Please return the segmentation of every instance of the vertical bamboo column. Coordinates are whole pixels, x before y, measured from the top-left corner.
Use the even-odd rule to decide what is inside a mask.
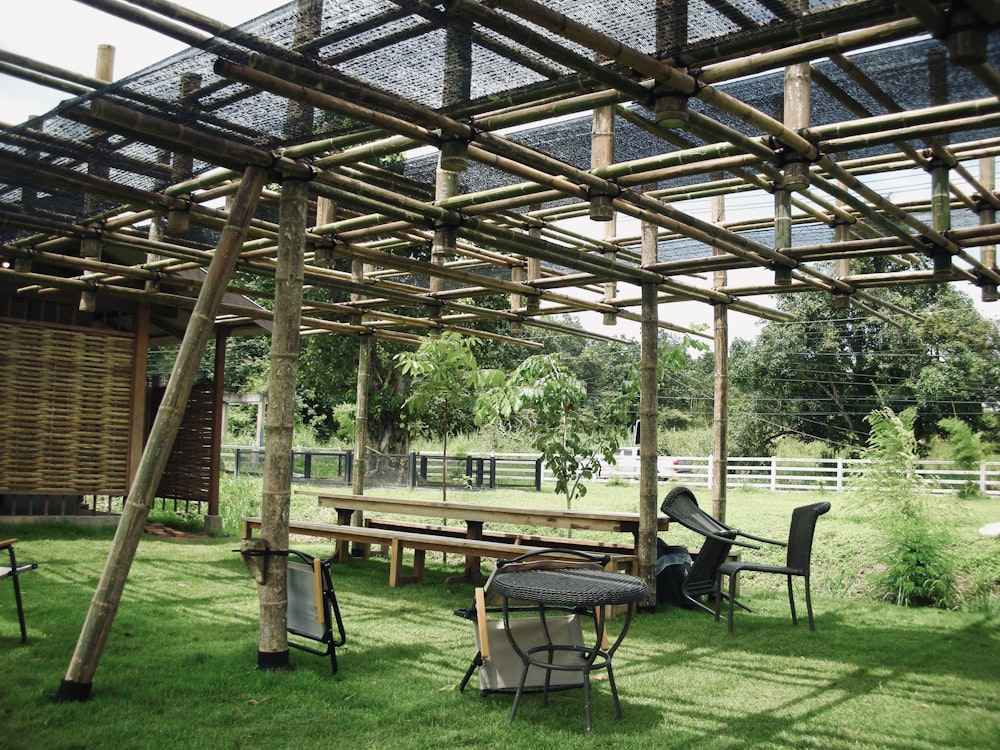
[[[614,163],[615,135],[614,106],[597,107],[592,113],[591,162],[592,169],[609,166]],[[607,194],[592,194],[590,198],[589,214],[592,221],[604,222],[604,240],[610,240],[615,237],[617,228],[616,215],[612,203],[614,196]],[[604,294],[606,299],[612,299],[617,296],[617,285],[615,281],[607,281],[604,285]],[[604,312],[603,325],[616,325],[617,316],[611,312]],[[614,252],[605,252],[605,257],[612,260],[616,257]]]
[[[287,178],[282,182],[279,204],[279,225],[275,274],[275,293],[267,401],[260,544],[263,549],[258,590],[260,621],[257,665],[260,670],[284,671],[289,668],[289,648],[287,638],[287,556],[289,533],[296,373],[298,360],[309,200],[308,181]],[[316,0],[297,0],[296,45],[310,41],[319,31],[320,7]],[[312,133],[313,110],[291,103],[284,125],[288,134]]]
[[[646,581],[650,592],[644,606],[656,609],[657,509],[657,459],[658,325],[657,284],[643,282],[641,292],[640,415],[640,442],[639,533],[637,543],[640,577]],[[655,262],[657,258],[657,226],[649,222],[642,222],[641,259],[644,266]]]
[[[269,381],[261,523],[261,535],[265,548],[263,583],[258,588],[260,608],[260,635],[258,653],[258,669],[286,670],[289,663],[287,636],[287,559],[291,486],[296,371],[298,362],[308,203],[308,182],[298,179],[285,179],[282,184],[279,208],[279,231],[275,281],[275,303],[271,345]]]
[[[373,340],[371,334],[361,334],[359,338],[359,351],[356,390],[354,460],[352,478],[352,492],[357,495],[363,495],[367,460],[368,433],[368,404],[371,380],[371,359]],[[364,281],[366,264],[359,260],[353,260],[352,265],[353,279],[359,283]],[[364,524],[363,511],[359,510],[352,514],[352,523],[359,526]],[[358,325],[362,324],[362,316],[358,315],[352,322]],[[352,294],[352,300],[357,301],[361,299],[361,294]]]
[[[531,256],[527,260],[526,272],[528,283],[538,281],[541,277],[541,262],[539,258]],[[537,313],[540,308],[540,301],[538,295],[531,295],[526,302],[526,312],[530,315]],[[538,225],[529,227],[528,236],[533,239],[537,239],[541,237],[541,226]],[[529,215],[539,210],[540,206],[536,204],[532,204],[529,208]]]
[[[796,153],[787,152],[784,156],[781,185],[775,185],[775,249],[782,250],[792,246],[792,192],[803,189],[808,183],[809,165]],[[783,112],[782,116],[784,123],[789,129],[798,130],[808,128],[810,117],[810,68],[808,62],[786,66],[784,83]],[[777,266],[775,270],[775,284],[788,285],[792,282],[791,267]]]
[[[851,230],[848,222],[839,218],[835,220],[835,242],[847,242],[851,237]],[[851,269],[850,260],[847,258],[841,258],[836,261],[836,270],[837,276],[842,278],[850,275]],[[847,309],[850,305],[850,298],[846,293],[835,293],[834,303],[835,309]],[[848,158],[847,152],[837,154],[837,161],[842,162]],[[843,201],[838,200],[838,206],[844,206]],[[841,182],[841,187],[845,187]]]
[[[996,180],[996,167],[995,156],[981,158],[979,165],[980,183],[991,192],[995,190]],[[983,199],[979,211],[980,223],[984,225],[995,223],[996,219],[996,210],[990,202]],[[984,245],[981,249],[981,260],[984,265],[996,269],[996,245]],[[998,300],[998,293],[997,284],[985,280],[982,286],[981,299],[985,302],[994,302]]]
[[[371,378],[372,335],[362,334],[359,338],[359,353],[356,395],[355,428],[355,457],[352,478],[352,492],[361,496],[364,492],[364,480],[368,439],[368,401]],[[356,511],[351,518],[354,525],[363,525],[363,511]]]
[[[95,76],[99,80],[109,82],[113,80],[113,74],[115,55],[115,47],[107,44],[98,45]],[[102,241],[94,237],[81,240],[80,252],[81,258],[96,260],[100,260],[102,253]],[[96,312],[97,303],[96,292],[90,291],[83,291],[78,305],[81,312]],[[107,167],[98,163],[90,162],[88,166],[88,174],[105,178],[109,175]],[[87,194],[85,198],[85,213],[89,215],[97,212],[97,201]]]
[[[513,265],[511,268],[511,281],[517,283],[523,282],[525,277],[525,267],[522,265]],[[518,293],[511,293],[510,298],[510,306],[512,311],[520,309],[524,304],[524,297]],[[523,323],[519,320],[511,320],[509,330],[511,336],[519,336],[523,334]]]
[[[267,173],[262,168],[248,167],[244,173],[239,193],[207,272],[183,339],[133,483],[125,503],[111,548],[67,671],[56,697],[56,701],[84,701],[90,697],[93,679],[120,600],[154,495],[178,431],[203,353],[228,284],[235,271],[249,223],[254,213]]]
[[[712,482],[712,499],[713,515],[724,522],[726,515],[728,462],[728,338],[728,305],[716,302],[713,306],[714,358],[713,442]],[[712,223],[721,225],[725,220],[725,210],[724,195],[712,196],[710,207]],[[727,285],[727,271],[714,271],[713,280],[714,289]],[[718,255],[722,252],[716,248],[713,253]],[[722,178],[717,174],[716,179]]]
[[[178,96],[178,103],[183,108],[189,107],[201,86],[201,75],[191,72],[186,72],[181,75]],[[190,179],[193,173],[193,157],[188,154],[175,152],[171,156],[171,182],[175,184]],[[190,228],[190,212],[188,207],[170,209],[167,213],[167,220],[166,231],[171,234],[180,236],[187,234]],[[190,200],[191,194],[186,193],[175,196],[180,199]]]
[[[211,435],[210,460],[209,497],[208,512],[204,519],[205,532],[221,532],[223,528],[219,502],[220,486],[220,477],[222,469],[222,460],[221,456],[225,394],[225,368],[228,331],[221,326],[216,329],[213,377],[214,386],[213,395],[213,425]]]
[[[472,27],[469,21],[458,17],[449,21],[445,31],[445,51],[442,103],[447,106],[467,101],[471,90],[472,42]],[[453,197],[459,193],[459,175],[467,168],[468,152],[468,142],[447,138],[441,143],[435,189],[435,200],[442,200]],[[443,265],[455,252],[457,237],[457,226],[440,225],[435,228],[432,242],[431,261],[432,265]],[[442,290],[442,277],[430,276],[429,289],[432,293]],[[430,318],[440,318],[440,306],[431,309]]]
[[[949,167],[943,160],[935,156],[930,160],[932,228],[938,232],[948,232],[951,228],[951,200]],[[932,49],[928,56],[931,106],[948,104],[946,53],[940,49]],[[952,263],[951,253],[941,251],[933,254],[934,272],[950,275]],[[938,146],[944,146],[948,139],[944,137],[932,139]]]
[[[688,8],[689,0],[657,0],[654,11],[656,55],[661,59],[675,58],[677,51],[688,42]],[[665,129],[681,128],[686,126],[689,120],[688,96],[664,85],[660,85],[655,88],[654,119],[658,126]]]
[[[132,398],[130,407],[131,419],[129,430],[128,487],[130,492],[140,463],[145,435],[146,403],[146,377],[148,361],[150,316],[150,304],[137,303],[135,310],[135,336],[132,379]]]

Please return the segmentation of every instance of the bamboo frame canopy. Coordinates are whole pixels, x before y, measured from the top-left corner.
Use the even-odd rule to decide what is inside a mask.
[[[233,29],[163,0],[101,1],[100,8],[182,40],[190,49],[110,85],[61,72],[67,90],[83,92],[46,114],[0,132],[0,316],[37,299],[89,299],[90,309],[121,309],[144,301],[154,306],[154,337],[179,337],[227,217],[226,204],[247,165],[268,169],[272,177],[243,244],[239,275],[273,276],[279,235],[276,195],[285,180],[307,180],[311,202],[302,331],[373,335],[413,343],[428,329],[472,330],[480,320],[507,321],[513,341],[523,325],[547,325],[547,314],[591,310],[638,320],[639,285],[655,284],[660,304],[693,299],[770,319],[783,319],[765,296],[780,291],[825,293],[890,320],[901,312],[879,298],[883,286],[953,282],[979,286],[984,300],[996,299],[997,196],[992,172],[1000,146],[1000,12],[992,0],[450,0],[298,0]],[[236,332],[269,326],[268,305],[249,300],[238,280],[216,320]],[[699,199],[756,195],[756,215],[712,223],[701,217]],[[639,230],[624,231],[628,219],[658,227],[655,262],[641,260]],[[61,76],[41,62],[5,57],[3,73]],[[883,257],[885,272],[860,274],[832,261]],[[918,187],[905,201],[888,197],[899,173]],[[663,311],[659,325],[677,328]],[[710,271],[729,272],[723,284]]]

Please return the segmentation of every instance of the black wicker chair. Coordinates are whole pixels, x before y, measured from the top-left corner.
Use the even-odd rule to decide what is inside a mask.
[[[703,536],[726,536],[726,532],[732,532],[732,544],[757,549],[758,546],[738,541],[738,536],[757,542],[785,546],[785,542],[756,536],[722,523],[700,508],[694,495],[688,488],[681,486],[673,489],[668,493],[661,506],[661,512],[683,526]]]
[[[762,564],[746,562],[725,562],[718,567],[719,577],[727,576],[729,580],[728,631],[733,632],[733,605],[732,597],[736,589],[739,573],[743,571],[778,574],[786,576],[792,622],[797,625],[792,578],[801,576],[804,580],[806,604],[810,631],[815,630],[810,591],[810,569],[812,545],[817,521],[819,516],[829,511],[831,507],[830,502],[821,502],[796,508],[792,514],[787,545],[786,562],[784,566]]]
[[[734,545],[760,550],[759,545],[737,541],[737,536],[775,544],[783,543],[750,535],[728,526],[701,510],[692,492],[687,487],[677,487],[670,491],[661,506],[661,512],[672,520],[704,537],[700,550],[694,558],[690,571],[682,586],[682,594],[697,607],[718,617],[721,600],[727,596],[721,589],[718,571],[721,564],[726,562]],[[734,599],[733,604],[749,610],[745,605]]]
[[[720,565],[726,562],[731,550],[735,534],[729,530],[719,535],[706,535],[699,551],[695,557],[689,573],[682,586],[682,594],[697,607],[715,616],[716,620],[720,618],[719,602],[725,595],[721,590],[718,572]],[[734,601],[737,606],[745,607],[740,602]],[[702,599],[707,599],[707,605]]]
[[[7,550],[9,557],[9,565],[0,565],[0,579],[7,578],[12,578],[21,635],[21,642],[26,644],[27,633],[19,580],[20,574],[37,568],[37,564],[31,563],[18,565],[13,545],[17,542],[16,538],[0,541],[0,550]]]

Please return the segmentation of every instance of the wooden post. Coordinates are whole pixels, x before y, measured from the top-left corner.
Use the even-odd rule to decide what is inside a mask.
[[[658,511],[657,482],[658,449],[657,445],[658,371],[658,296],[656,283],[642,283],[640,377],[640,444],[639,531],[636,550],[639,561],[639,574],[647,583],[650,593],[643,606],[656,609],[657,515]],[[655,262],[657,255],[658,226],[649,222],[642,222],[641,258],[644,265]]]
[[[951,202],[949,166],[944,160],[935,156],[930,160],[929,167],[932,193],[931,200],[932,226],[935,231],[944,233],[951,229]],[[945,52],[940,49],[932,49],[928,56],[931,106],[948,104],[947,78],[948,74]],[[951,275],[952,255],[942,251],[934,253],[932,257],[935,273]],[[933,139],[935,144],[941,146],[946,145],[948,136]]]
[[[95,79],[110,83],[113,79],[113,74],[115,55],[115,47],[102,43],[98,47],[95,74]],[[80,246],[80,254],[82,258],[96,260],[100,260],[102,253],[102,242],[98,239],[83,239]],[[95,312],[97,307],[96,291],[83,291],[78,305],[81,312]],[[107,178],[109,173],[106,166],[93,163],[88,163],[88,174],[101,178]],[[97,212],[97,203],[94,197],[88,194],[85,197],[85,212],[89,215]]]
[[[676,53],[688,42],[688,0],[657,0],[654,11],[656,55],[660,59],[676,59]],[[660,85],[655,88],[654,119],[658,126],[666,130],[685,127],[689,121],[688,96],[668,86]]]
[[[90,697],[93,678],[121,598],[122,593],[152,502],[180,424],[205,346],[212,332],[215,317],[237,264],[245,237],[267,174],[266,170],[249,166],[245,171],[235,206],[224,229],[191,317],[131,489],[124,505],[123,512],[96,591],[81,631],[74,654],[56,697],[56,701],[84,701]]]
[[[359,352],[356,391],[354,460],[352,476],[352,492],[361,496],[364,492],[368,438],[368,399],[371,381],[371,358],[373,339],[370,334],[362,334],[359,338]],[[352,263],[352,272],[353,280],[359,283],[363,283],[367,266],[363,261],[355,259]],[[358,509],[352,515],[352,523],[360,527],[364,522],[364,512]],[[351,322],[361,326],[363,316],[356,316]],[[361,294],[352,294],[352,301],[360,301]]]
[[[366,468],[366,458],[368,439],[368,400],[371,378],[371,360],[372,336],[367,334],[359,336],[359,356],[356,394],[354,468],[352,478],[352,490],[355,495],[364,495],[364,476]],[[356,511],[351,521],[357,525],[363,524],[362,511]]]
[[[996,165],[995,157],[983,157],[979,163],[979,180],[986,190],[994,192],[996,183]],[[981,225],[988,225],[996,222],[996,209],[983,198],[979,212]],[[996,247],[993,243],[981,247],[981,261],[983,265],[992,268],[996,268]],[[999,297],[997,284],[986,280],[982,285],[981,299],[985,302],[996,302]]]
[[[220,476],[222,469],[221,448],[222,446],[225,386],[225,365],[228,334],[224,328],[217,326],[215,340],[215,352],[213,373],[214,385],[213,399],[214,415],[211,438],[210,461],[209,498],[208,511],[204,519],[205,532],[221,532],[223,527],[219,504],[220,484]]]
[[[541,280],[541,260],[532,254],[527,260],[526,270],[528,283]],[[540,308],[540,301],[538,295],[531,295],[526,302],[526,308],[528,315],[536,314]],[[541,237],[541,225],[532,225],[527,232],[530,238],[537,239]],[[533,213],[540,208],[536,203],[529,207],[529,213]]]
[[[190,155],[176,151],[171,154],[171,183],[176,184],[190,179],[193,175],[193,168],[194,160]],[[192,100],[201,86],[201,77],[198,73],[186,72],[181,75],[178,96],[178,103],[182,108],[190,106]],[[190,228],[190,212],[189,207],[170,209],[167,214],[166,232],[179,236],[187,234]],[[175,196],[188,202],[191,197],[191,193],[183,193]]]
[[[264,545],[263,581],[258,588],[260,607],[260,634],[257,665],[260,670],[286,670],[289,665],[286,619],[287,611],[287,555],[289,535],[288,525],[290,509],[295,393],[295,384],[299,347],[308,201],[308,181],[286,178],[282,184],[279,212],[279,231],[275,277],[275,304],[270,357],[270,372],[266,418],[265,455],[260,537]]]
[[[145,437],[146,401],[146,373],[148,361],[150,312],[150,305],[145,303],[137,303],[135,307],[135,339],[133,364],[131,416],[129,442],[128,476],[127,487],[131,490],[141,459]]]
[[[445,107],[468,100],[471,88],[472,42],[472,24],[465,19],[455,18],[448,23],[445,32],[445,62],[442,95],[442,102]],[[443,200],[456,196],[459,191],[459,175],[467,168],[468,142],[447,136],[441,143],[435,189],[435,200]],[[434,230],[431,252],[431,264],[444,265],[450,257],[456,253],[457,227],[440,223]],[[442,277],[432,275],[429,280],[429,291],[433,293],[442,290]],[[440,318],[441,306],[433,306],[429,314],[430,319]]]
[[[713,515],[721,521],[725,521],[727,504],[728,454],[728,306],[717,302],[713,307],[714,353],[713,449],[712,476],[712,499]],[[710,205],[711,215],[710,219],[713,223],[722,224],[725,220],[725,204],[723,195],[712,196]],[[727,284],[727,274],[725,270],[714,271],[713,286],[717,289]],[[713,254],[720,255],[721,251],[714,249]]]
[[[614,163],[615,138],[615,109],[612,105],[594,109],[592,117],[591,150],[591,168],[596,169],[608,166]],[[613,195],[600,193],[590,195],[590,220],[604,222],[604,238],[607,242],[614,238],[617,232],[616,213],[612,205]],[[606,299],[614,299],[617,295],[617,283],[612,280],[604,283],[604,295]],[[618,317],[612,312],[604,312],[603,325],[615,325]],[[605,252],[605,257],[611,260],[615,259],[615,252]]]

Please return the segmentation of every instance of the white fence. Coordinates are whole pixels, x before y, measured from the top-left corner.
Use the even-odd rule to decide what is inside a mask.
[[[798,491],[843,491],[850,488],[852,479],[857,477],[866,461],[856,459],[820,459],[761,457],[729,457],[727,461],[727,487]],[[982,462],[978,469],[971,471],[960,470],[950,461],[923,461],[918,463],[917,473],[932,492],[956,492],[967,486],[987,495],[1000,495],[1000,462]],[[713,459],[705,456],[676,457],[669,478],[692,486],[711,487]],[[542,480],[552,479],[547,471]]]
[[[764,489],[776,491],[843,491],[850,488],[865,462],[857,459],[823,459],[760,457],[728,457],[726,487]],[[540,489],[542,483],[555,481],[551,471],[540,462],[537,454],[491,454],[449,457],[449,474],[464,475],[466,485],[478,487],[525,485]],[[918,463],[917,472],[931,492],[956,492],[966,487],[987,495],[1000,496],[1000,461],[984,462],[974,471],[959,470],[952,461],[923,461]],[[326,481],[350,484],[352,452],[297,447],[293,452],[294,468],[297,477],[303,480]],[[369,457],[369,468],[388,459],[398,459],[394,479],[381,477],[382,484],[440,483],[441,454],[410,454],[394,457],[379,456]],[[713,459],[709,456],[658,457],[659,478],[699,487],[711,487]],[[229,472],[259,474],[263,467],[263,449],[224,446],[223,459]],[[638,461],[603,467],[597,481],[638,481]]]

